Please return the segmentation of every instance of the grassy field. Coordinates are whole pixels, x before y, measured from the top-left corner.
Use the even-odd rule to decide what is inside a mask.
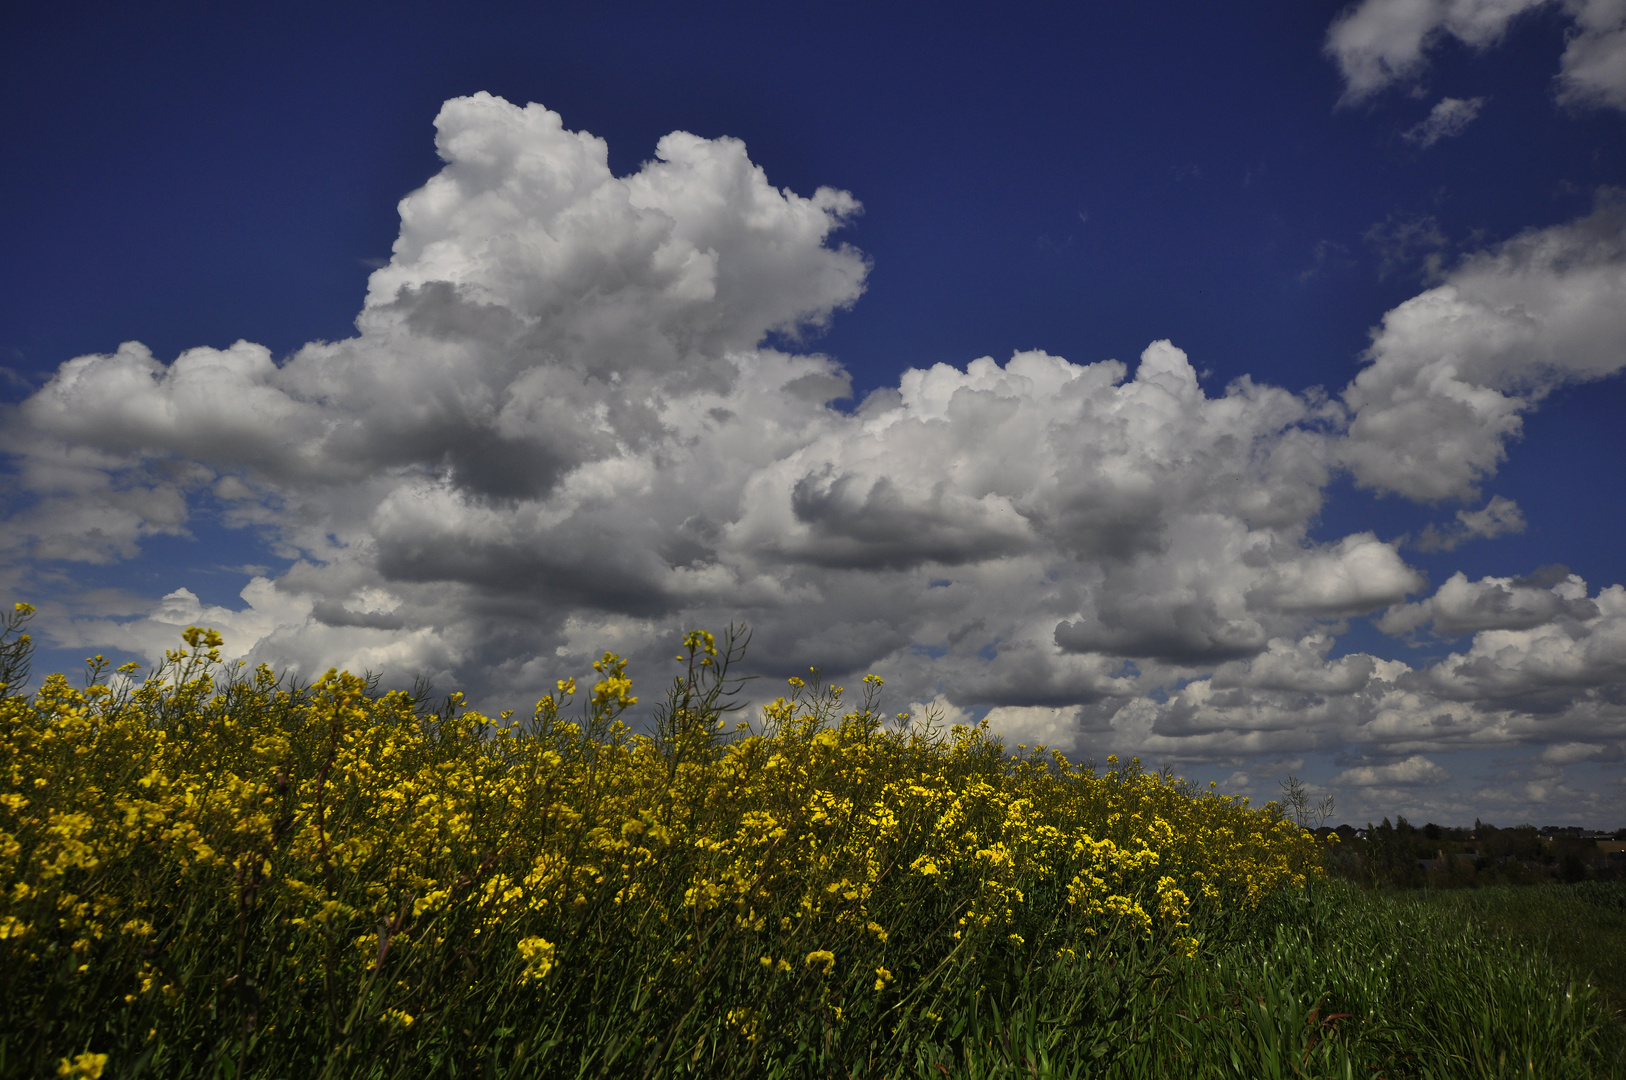
[[[866,678],[858,695],[798,678],[749,725],[729,724],[742,639],[691,633],[648,736],[629,731],[617,716],[636,702],[623,660],[606,654],[578,710],[570,678],[523,720],[375,687],[335,671],[307,686],[221,664],[215,635],[191,629],[186,646],[145,679],[94,663],[83,690],[58,675],[0,704],[0,1078],[17,1077],[1100,1077],[1624,1077],[1622,1028],[1607,1006],[1619,982],[1590,983],[1558,924],[1575,925],[1580,907],[1618,921],[1619,895],[1606,889],[1503,897],[1365,893],[1321,877],[1319,844],[1273,805],[1257,809],[1111,758],[1104,772],[1037,749],[1004,747],[983,728],[937,729],[928,718],[883,718],[878,679]],[[20,684],[27,642],[0,644],[0,682]]]
[[[1409,902],[1481,924],[1500,939],[1514,941],[1547,954],[1570,970],[1590,976],[1602,999],[1617,1016],[1626,1016],[1626,882],[1584,882],[1571,885],[1547,884],[1405,894],[1397,902]]]
[[[1561,922],[1578,916],[1588,903],[1553,887],[1545,898],[1523,897],[1512,887],[1488,896],[1364,893],[1340,882],[1277,897],[1236,937],[1142,988],[1136,1018],[1099,1065],[1057,1069],[1055,1074],[1124,1077],[1602,1077],[1626,1075],[1626,1029],[1606,1005],[1589,957],[1576,964],[1544,950]],[[954,1075],[1021,1076],[1034,1051],[1000,1054],[998,1037],[983,1056],[971,1055]],[[1518,909],[1525,920],[1514,933],[1495,914]],[[1618,952],[1624,942],[1618,922],[1600,931]],[[1626,893],[1616,885],[1595,894],[1618,906]],[[1019,1029],[1031,1045],[1042,1046],[1041,1024]],[[1076,1060],[1077,1046],[1050,1061]]]

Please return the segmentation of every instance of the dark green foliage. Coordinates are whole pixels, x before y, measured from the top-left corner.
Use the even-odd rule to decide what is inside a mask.
[[[1319,837],[1337,833],[1340,842],[1329,844],[1323,864],[1330,874],[1370,888],[1441,889],[1563,882],[1619,880],[1624,866],[1601,853],[1596,840],[1550,828],[1540,831],[1527,824],[1503,829],[1477,821],[1473,829],[1442,827],[1432,822],[1416,828],[1403,817],[1367,828],[1364,838],[1349,826],[1317,829]]]

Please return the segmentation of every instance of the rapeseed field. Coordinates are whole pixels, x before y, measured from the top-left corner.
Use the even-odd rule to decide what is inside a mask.
[[[624,658],[605,653],[583,691],[567,677],[526,716],[479,714],[456,694],[439,701],[334,670],[303,686],[267,669],[221,663],[219,635],[194,627],[155,672],[93,660],[82,688],[58,673],[0,702],[0,1076],[138,1077],[1248,1075],[1268,1058],[1297,1075],[1375,1075],[1352,1064],[1373,1056],[1397,1076],[1427,1064],[1352,983],[1335,997],[1302,978],[1241,992],[1262,969],[1307,962],[1336,926],[1337,889],[1320,883],[1318,842],[1273,804],[1258,808],[1112,758],[1103,771],[1042,748],[1004,747],[987,729],[884,714],[878,677],[848,689],[796,678],[748,720],[738,706],[744,635],[690,632],[647,735],[620,719],[638,701]],[[1557,1007],[1566,1055],[1590,1068],[1604,1059],[1608,1017],[1573,983]],[[0,681],[19,684],[27,669],[26,604],[7,620]],[[1540,965],[1520,986],[1558,977]]]

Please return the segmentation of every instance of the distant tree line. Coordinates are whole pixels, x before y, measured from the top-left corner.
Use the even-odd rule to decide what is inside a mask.
[[[1448,827],[1430,823],[1418,827],[1400,815],[1393,823],[1388,819],[1362,829],[1347,824],[1315,828],[1325,847],[1324,863],[1330,873],[1369,887],[1414,888],[1468,888],[1492,885],[1618,880],[1626,876],[1626,853],[1615,846],[1626,839],[1626,828],[1610,834],[1550,826],[1539,829],[1527,824],[1502,829],[1476,819],[1473,828]]]

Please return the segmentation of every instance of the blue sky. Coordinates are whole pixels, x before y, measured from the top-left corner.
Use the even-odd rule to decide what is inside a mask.
[[[608,648],[628,653],[650,687],[681,628],[748,621],[763,674],[881,672],[899,708],[928,705],[1087,757],[1127,752],[1259,796],[1290,770],[1337,795],[1344,816],[1617,824],[1626,819],[1626,572],[1626,379],[1626,25],[1609,0],[1367,0],[1359,4],[1036,6],[1014,14],[964,6],[594,6],[571,12],[496,4],[246,8],[60,5],[30,13],[6,42],[0,335],[5,473],[0,585],[40,606],[41,668],[74,667],[91,651],[151,661],[192,621],[217,625],[240,655],[312,672],[336,663],[463,687],[492,707],[520,705]]]

